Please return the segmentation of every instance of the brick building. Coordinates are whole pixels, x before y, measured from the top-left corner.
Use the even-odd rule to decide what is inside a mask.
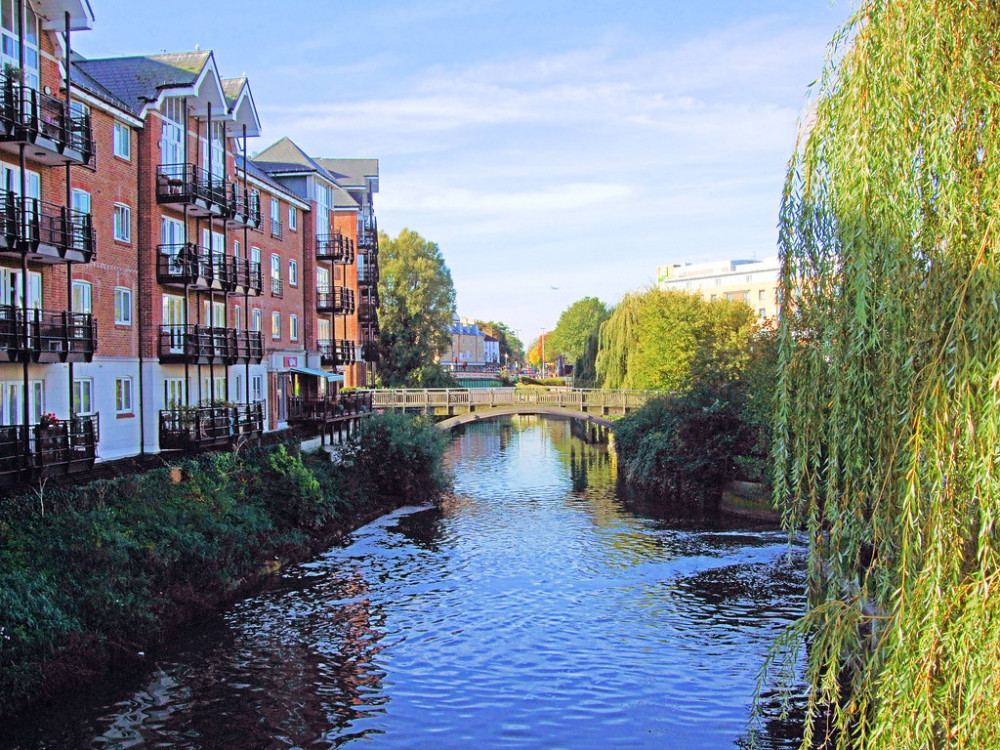
[[[313,160],[314,173],[291,175],[247,158],[247,139],[260,136],[261,126],[247,78],[224,78],[211,51],[85,60],[71,51],[73,33],[93,26],[88,0],[2,0],[3,40],[0,51],[18,50],[16,60],[1,54],[0,145],[0,218],[6,230],[0,243],[0,483],[88,468],[95,461],[151,452],[223,446],[298,422],[325,429],[346,405],[336,397],[338,384],[365,385],[375,377],[362,334],[378,325],[373,306],[359,322],[359,301],[371,300],[377,264],[371,196],[378,189],[375,160],[330,160],[358,167],[335,177]]]

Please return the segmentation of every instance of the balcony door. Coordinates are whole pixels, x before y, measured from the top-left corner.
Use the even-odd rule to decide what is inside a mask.
[[[186,115],[183,98],[165,98],[161,111],[162,123],[160,146],[161,154],[161,165],[165,167],[172,166],[173,170],[163,170],[181,179],[184,175],[184,132],[186,124]]]
[[[174,353],[180,353],[184,351],[184,328],[186,320],[184,298],[171,295],[163,295],[162,306],[162,321],[165,328],[169,333],[170,351]]]
[[[165,408],[170,409],[174,409],[186,404],[185,393],[185,380],[182,378],[166,378],[164,381],[164,400]]]
[[[0,425],[23,425],[23,381],[9,381],[0,383]],[[42,381],[29,381],[29,416],[31,423],[36,424],[40,422],[41,416],[44,411],[44,385]]]
[[[22,308],[23,293],[24,289],[21,282],[21,269],[5,269],[0,269],[0,305],[7,305]],[[41,309],[42,295],[42,278],[40,272],[28,271],[28,301],[27,308],[36,310]]]

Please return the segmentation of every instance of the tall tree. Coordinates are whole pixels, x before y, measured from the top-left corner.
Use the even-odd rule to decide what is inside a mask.
[[[552,346],[552,355],[563,354],[571,361],[575,360],[583,354],[588,337],[607,319],[609,313],[605,304],[595,297],[585,297],[573,303],[562,312],[555,328],[546,343],[547,347]]]
[[[503,322],[476,320],[480,330],[499,341],[501,364],[520,362],[524,360],[524,346],[513,330]]]
[[[451,323],[455,300],[455,292],[450,272],[437,244],[428,241],[412,230],[403,229],[395,240],[380,232],[379,320],[380,324],[379,344],[380,356],[379,375],[384,385],[399,387],[429,387],[448,379],[436,361],[449,343],[447,328]]]
[[[748,363],[757,323],[753,311],[743,302],[724,300],[707,302],[700,297],[682,292],[651,289],[627,295],[600,328],[599,347],[596,359],[597,377],[604,388],[683,391],[695,384],[713,386],[733,380]]]
[[[1000,237],[996,224],[1000,211],[1000,25],[995,2],[930,0],[870,0],[862,4],[841,34],[790,166],[781,212],[782,299],[796,302],[785,309],[780,334],[779,399],[775,434],[776,499],[784,505],[788,529],[808,528],[810,610],[793,632],[807,642],[808,716],[804,747],[811,747],[817,721],[834,724],[836,747],[868,750],[997,747],[1000,628],[1000,459],[997,448],[1000,431]]]

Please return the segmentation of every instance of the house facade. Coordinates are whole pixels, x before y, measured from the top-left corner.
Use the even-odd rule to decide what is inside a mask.
[[[0,217],[5,229],[0,245],[0,484],[85,469],[95,462],[152,452],[223,447],[298,423],[323,429],[337,411],[337,387],[372,383],[375,369],[363,337],[378,315],[366,308],[364,325],[357,316],[366,280],[377,273],[377,249],[363,231],[375,225],[370,196],[377,191],[377,161],[360,160],[371,175],[359,190],[353,181],[342,187],[324,168],[306,188],[248,158],[248,139],[259,137],[262,128],[248,79],[224,77],[211,51],[87,60],[72,52],[73,35],[94,25],[87,0],[2,0],[4,50],[18,50],[17,59],[3,58],[0,111]],[[23,24],[9,22],[11,12],[24,14]],[[336,203],[336,190],[352,199]],[[355,252],[361,232],[365,253]]]

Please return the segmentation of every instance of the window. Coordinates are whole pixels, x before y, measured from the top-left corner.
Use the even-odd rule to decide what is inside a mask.
[[[113,131],[113,151],[114,155],[127,160],[131,160],[131,129],[128,125],[115,121]]]
[[[164,381],[164,403],[167,408],[176,408],[182,406],[185,402],[185,380],[182,378],[166,378]]]
[[[131,213],[130,209],[127,205],[116,203],[114,206],[114,239],[123,242],[131,242]]]
[[[94,413],[93,405],[93,379],[85,378],[87,379],[74,379],[72,389],[72,411],[74,416],[90,414]]]
[[[92,313],[92,285],[88,282],[75,280],[72,282],[71,293],[72,312],[81,313]]]
[[[163,119],[160,144],[161,158],[161,165],[170,165],[176,167],[176,177],[183,177],[184,147],[184,131],[186,124],[186,116],[183,99],[179,97],[174,97],[165,99],[161,111]]]
[[[240,257],[240,244],[238,240],[235,240],[233,246],[233,257]]]
[[[234,305],[233,327],[236,329],[242,329],[242,320],[241,309],[239,305]]]
[[[766,309],[764,308],[759,308],[758,314],[760,318],[764,318],[767,317]]]
[[[289,206],[288,211],[288,223],[289,229],[293,231],[297,230],[297,209],[293,206]]]
[[[290,260],[289,262],[288,281],[291,286],[297,286],[297,260]]]
[[[124,287],[116,287],[114,291],[115,311],[115,324],[128,326],[132,325],[132,296],[131,289]]]
[[[281,339],[281,329],[280,312],[276,311],[272,311],[272,339]]]
[[[18,15],[19,5],[17,0],[1,0],[0,7],[2,18],[2,49],[0,49],[0,66],[9,65],[20,68],[18,45]],[[23,80],[25,85],[35,90],[39,89],[39,50],[38,19],[30,4],[25,2],[26,33],[25,38]]]
[[[251,313],[251,330],[258,332],[262,332],[262,311],[258,308],[254,308]]]
[[[116,414],[132,414],[132,377],[122,377],[115,380],[115,404]]]
[[[280,223],[280,204],[277,199],[271,198],[271,220],[273,224]]]
[[[298,316],[292,313],[289,318],[290,332],[290,341],[297,341],[299,334]]]
[[[260,375],[255,375],[251,377],[251,399],[254,401],[263,401],[263,377]]]
[[[763,301],[766,300],[766,290],[762,289],[760,289],[758,297],[759,301]]]
[[[280,279],[280,256],[276,254],[271,254],[271,279]]]

